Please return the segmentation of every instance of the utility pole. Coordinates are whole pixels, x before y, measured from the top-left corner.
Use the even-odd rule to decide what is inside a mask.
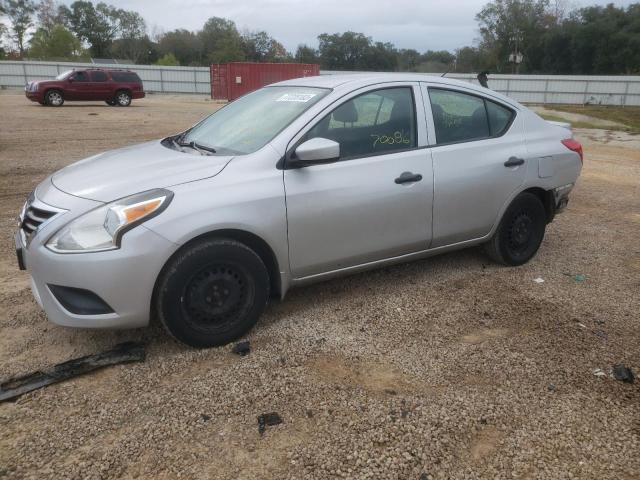
[[[511,40],[514,45],[514,51],[509,56],[509,62],[512,63],[512,73],[519,74],[519,67],[523,60],[523,56],[520,52],[520,43],[522,40],[520,32],[516,30],[511,38]]]

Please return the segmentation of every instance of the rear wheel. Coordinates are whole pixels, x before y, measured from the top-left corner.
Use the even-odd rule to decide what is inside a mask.
[[[50,106],[58,107],[63,105],[64,101],[64,98],[61,92],[57,90],[49,90],[45,96],[45,103]]]
[[[158,317],[168,332],[179,341],[194,347],[212,347],[226,344],[246,333],[257,321],[269,298],[269,277],[267,269],[259,256],[245,245],[236,241],[223,239],[203,240],[190,246],[171,259],[160,278],[154,304]]]
[[[512,266],[522,265],[534,257],[538,250],[544,237],[546,222],[546,213],[543,205],[538,197],[525,191],[516,197],[505,212],[497,230],[491,240],[485,244],[485,250],[492,259],[499,263]]]
[[[130,105],[132,100],[131,96],[128,92],[124,91],[120,91],[116,93],[115,101],[118,106],[120,106],[125,107]]]

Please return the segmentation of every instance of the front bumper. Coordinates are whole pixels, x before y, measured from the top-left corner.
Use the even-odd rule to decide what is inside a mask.
[[[42,96],[41,96],[40,92],[36,91],[25,91],[25,97],[34,102],[42,102],[43,100]]]
[[[69,202],[75,204],[75,209],[59,203],[55,206],[69,210],[46,225],[32,237],[27,247],[20,238],[18,247],[22,248],[23,261],[31,277],[31,286],[34,296],[46,313],[50,321],[61,326],[84,328],[134,328],[146,326],[149,321],[152,295],[156,280],[165,262],[178,246],[141,225],[124,234],[120,249],[101,252],[64,254],[55,253],[46,248],[46,241],[66,223],[89,210],[99,203],[70,196]],[[108,304],[112,312],[101,314],[75,314],[65,308],[52,292],[51,286],[69,287],[91,292]],[[56,197],[67,195],[57,190]],[[46,194],[40,201],[47,203]]]

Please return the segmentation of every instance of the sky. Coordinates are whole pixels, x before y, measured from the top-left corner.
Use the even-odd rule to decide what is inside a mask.
[[[102,0],[121,8],[138,11],[146,20],[150,32],[183,28],[197,31],[210,16],[224,17],[235,21],[239,30],[264,30],[283,44],[288,50],[294,51],[301,42],[316,47],[318,34],[342,32],[349,30],[365,33],[376,41],[391,42],[398,48],[412,48],[422,52],[428,50],[453,50],[473,43],[478,36],[478,30],[475,15],[489,0],[476,0],[307,0]],[[613,3],[617,6],[626,6],[634,0],[560,0],[575,8],[588,5]]]

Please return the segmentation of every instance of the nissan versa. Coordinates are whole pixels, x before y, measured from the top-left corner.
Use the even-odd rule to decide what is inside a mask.
[[[52,322],[70,327],[113,328],[142,327],[156,316],[176,339],[199,348],[225,344],[247,332],[257,321],[271,295],[282,298],[291,287],[340,275],[480,244],[495,261],[515,267],[533,258],[543,239],[545,227],[565,205],[582,168],[582,148],[565,125],[551,124],[511,99],[487,89],[452,80],[412,74],[314,76],[277,83],[239,98],[179,135],[93,156],[56,172],[39,185],[23,207],[16,242],[19,264],[30,272],[33,294]]]

